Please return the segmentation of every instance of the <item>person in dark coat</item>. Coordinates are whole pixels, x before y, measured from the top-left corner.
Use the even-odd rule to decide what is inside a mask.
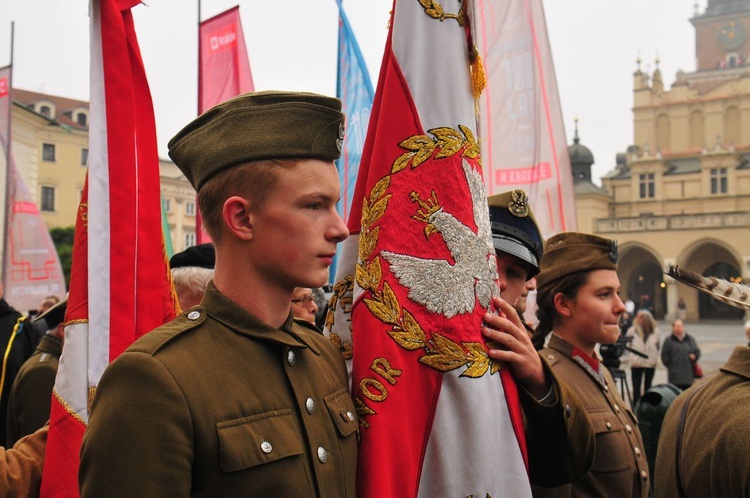
[[[669,337],[665,339],[662,347],[661,358],[663,363],[667,368],[668,378],[668,382],[684,390],[688,388],[693,384],[695,379],[694,374],[693,365],[700,357],[701,352],[694,338],[685,332],[682,320],[677,319],[672,324],[672,333]]]
[[[12,386],[9,401],[7,421],[7,446],[11,446],[24,436],[31,434],[42,427],[49,419],[52,393],[64,340],[63,325],[67,304],[67,298],[35,318],[35,322],[44,322],[49,329],[38,345],[34,353],[22,366]]]
[[[0,369],[0,441],[3,446],[7,446],[7,416],[10,393],[14,381],[23,363],[33,354],[38,343],[41,338],[23,315],[8,304],[3,297],[3,288],[0,282],[0,358],[2,362]]]
[[[347,370],[337,348],[306,321],[294,319],[290,310],[293,288],[325,285],[337,245],[348,236],[348,229],[335,208],[341,191],[334,161],[339,157],[345,130],[340,100],[310,93],[268,91],[241,95],[207,111],[180,131],[169,143],[169,154],[196,190],[205,227],[215,245],[215,273],[199,305],[184,311],[179,317],[138,339],[106,368],[99,383],[81,449],[79,480],[81,497],[190,496],[355,497],[358,420],[349,392]]]

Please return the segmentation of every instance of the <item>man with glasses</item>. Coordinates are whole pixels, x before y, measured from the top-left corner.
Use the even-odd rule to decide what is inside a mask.
[[[293,292],[291,301],[292,305],[291,309],[294,317],[296,319],[304,320],[315,325],[315,317],[318,307],[314,299],[312,289],[303,287],[296,287]]]

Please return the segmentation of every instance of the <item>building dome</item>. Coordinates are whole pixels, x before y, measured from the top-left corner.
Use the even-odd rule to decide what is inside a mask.
[[[581,144],[578,132],[578,118],[575,121],[575,130],[573,144],[568,147],[568,151],[571,163],[571,165],[580,165],[590,167],[594,162],[593,154],[589,148]]]
[[[576,119],[574,139],[574,143],[568,147],[568,151],[570,160],[574,183],[587,182],[591,182],[591,167],[594,162],[594,157],[589,148],[581,144],[578,133],[578,120]]]

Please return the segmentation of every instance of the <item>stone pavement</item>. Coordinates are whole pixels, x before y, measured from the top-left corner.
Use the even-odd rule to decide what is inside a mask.
[[[699,361],[704,371],[704,378],[696,382],[703,382],[714,376],[729,357],[734,348],[741,345],[747,346],[748,342],[743,329],[744,321],[687,321],[684,329],[695,338],[701,351],[701,357]],[[663,384],[667,382],[667,374],[666,367],[659,361],[653,382],[653,385]],[[671,332],[671,322],[664,322],[660,321],[658,325],[662,342]],[[628,384],[632,391],[630,371],[627,363],[620,366],[626,373]]]

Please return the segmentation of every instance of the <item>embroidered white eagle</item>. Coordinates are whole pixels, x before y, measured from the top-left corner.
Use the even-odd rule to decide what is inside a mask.
[[[441,314],[448,318],[473,311],[477,300],[484,309],[489,306],[491,298],[500,294],[495,281],[497,277],[495,253],[491,240],[491,230],[484,183],[479,173],[463,158],[462,167],[472,197],[474,221],[477,227],[477,233],[439,206],[427,218],[428,226],[434,227],[434,231],[440,233],[455,262],[439,259],[424,259],[388,251],[381,252],[400,284],[409,289],[409,299],[423,305],[431,312]]]

